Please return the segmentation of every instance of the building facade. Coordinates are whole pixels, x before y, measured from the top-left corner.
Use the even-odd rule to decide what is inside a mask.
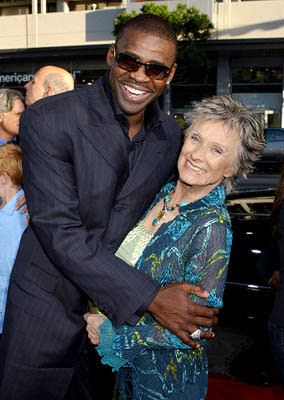
[[[232,94],[240,99],[258,114],[265,126],[284,126],[283,77],[284,51],[284,13],[283,0],[193,0],[179,1],[159,1],[159,4],[167,4],[170,10],[175,9],[177,4],[181,2],[197,7],[201,13],[206,13],[214,25],[214,30],[209,41],[202,45],[208,56],[210,67],[208,73],[187,84],[172,84],[171,89],[171,113],[182,114],[190,108],[192,100],[215,94]],[[124,1],[52,0],[28,0],[0,1],[0,20],[1,24],[0,41],[0,86],[16,87],[23,90],[23,86],[37,69],[44,65],[52,64],[66,68],[75,75],[76,87],[92,83],[107,70],[105,59],[109,44],[114,41],[113,31],[113,21],[117,14],[125,10],[129,13],[133,10],[139,11],[144,2],[130,0]]]

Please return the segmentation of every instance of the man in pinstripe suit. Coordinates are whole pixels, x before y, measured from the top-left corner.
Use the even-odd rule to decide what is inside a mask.
[[[182,283],[160,288],[147,277],[118,259],[113,254],[129,230],[138,220],[174,169],[181,144],[180,130],[169,116],[161,111],[156,100],[175,73],[176,38],[170,27],[159,17],[148,15],[137,17],[126,25],[119,34],[115,45],[110,46],[107,57],[110,72],[91,86],[38,101],[24,112],[20,125],[24,158],[24,177],[26,196],[30,217],[30,225],[23,236],[11,277],[0,355],[0,400],[88,400],[101,397],[92,391],[83,367],[87,341],[83,316],[88,309],[87,300],[91,299],[111,320],[116,327],[124,323],[135,324],[147,309],[157,320],[190,345],[197,345],[187,333],[195,331],[197,325],[210,326],[215,325],[217,311],[199,306],[189,299],[188,294],[193,293],[203,297],[208,296],[202,289],[186,283]],[[211,333],[202,331],[202,337],[212,338]]]

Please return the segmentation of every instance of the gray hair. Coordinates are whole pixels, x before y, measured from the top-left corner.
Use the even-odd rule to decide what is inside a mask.
[[[0,111],[1,113],[5,113],[10,112],[13,108],[16,100],[19,99],[24,103],[24,98],[22,94],[18,91],[13,89],[9,89],[3,88],[4,89],[0,89]]]
[[[44,80],[43,85],[44,90],[46,90],[48,86],[51,86],[55,94],[64,93],[62,92],[68,91],[73,89],[74,88],[70,86],[70,83],[62,74],[53,72],[47,75]]]
[[[185,115],[186,129],[184,134],[186,139],[189,133],[191,126],[197,122],[207,121],[211,120],[216,121],[223,121],[230,131],[236,131],[239,135],[240,142],[233,166],[233,176],[224,179],[223,183],[228,194],[231,190],[233,181],[237,179],[240,175],[244,175],[252,171],[255,161],[261,157],[265,144],[263,128],[260,122],[252,111],[248,109],[237,99],[232,96],[227,95],[225,96],[214,96],[210,98],[206,98],[199,102],[193,102],[193,108]]]

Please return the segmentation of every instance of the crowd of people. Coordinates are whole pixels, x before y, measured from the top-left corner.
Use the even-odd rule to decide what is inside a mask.
[[[232,240],[230,218],[225,206],[225,198],[236,178],[253,170],[253,165],[264,149],[263,129],[255,115],[233,96],[214,96],[195,103],[186,117],[187,126],[183,135],[179,126],[159,107],[158,98],[173,78],[176,70],[177,39],[174,30],[162,17],[143,13],[125,23],[107,53],[108,72],[93,85],[74,90],[74,79],[68,71],[54,66],[46,66],[37,71],[31,81],[25,85],[26,97],[12,89],[0,89],[0,226],[6,226],[0,233],[1,253],[0,260],[2,301],[0,305],[0,400],[93,400],[99,398],[93,355],[117,372],[115,387],[121,399],[201,400],[206,398],[208,380],[208,364],[204,344],[215,336],[213,331],[222,302]]]

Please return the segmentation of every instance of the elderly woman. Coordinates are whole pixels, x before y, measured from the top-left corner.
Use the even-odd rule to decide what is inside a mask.
[[[161,286],[180,281],[186,281],[203,286],[210,294],[207,299],[194,298],[198,303],[212,307],[222,307],[222,299],[231,247],[232,235],[229,216],[225,206],[226,191],[230,190],[232,181],[241,174],[251,172],[254,161],[258,159],[263,149],[264,143],[261,125],[254,115],[237,100],[230,96],[216,96],[194,104],[193,108],[187,116],[189,126],[186,130],[184,143],[178,161],[179,181],[166,184],[162,189],[139,223],[130,231],[117,251],[116,255],[157,281]],[[114,328],[106,317],[101,315],[86,315],[87,329],[92,343],[99,344],[97,351],[102,357],[102,362],[111,365],[117,373],[117,384],[121,399],[175,399],[200,400],[206,398],[208,374],[206,353],[203,340],[199,340],[199,347],[194,349],[184,344],[181,340],[158,324],[151,315],[146,313],[136,326],[125,325],[118,329]],[[194,339],[200,339],[200,329],[191,334]]]

